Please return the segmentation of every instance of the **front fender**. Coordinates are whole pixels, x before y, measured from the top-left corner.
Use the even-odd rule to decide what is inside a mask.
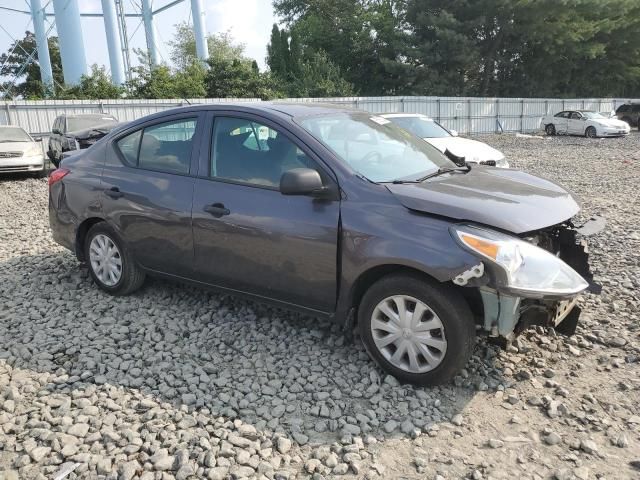
[[[460,247],[450,235],[449,228],[454,222],[450,220],[411,211],[400,205],[385,205],[369,206],[369,208],[350,211],[350,206],[343,204],[340,255],[341,265],[340,284],[336,316],[346,315],[350,308],[354,306],[354,289],[362,276],[373,270],[382,267],[406,267],[426,274],[440,282],[450,281],[461,273],[468,270],[479,263],[478,258]]]

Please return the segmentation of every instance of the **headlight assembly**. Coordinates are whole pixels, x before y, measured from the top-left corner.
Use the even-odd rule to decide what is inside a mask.
[[[463,247],[483,257],[499,267],[504,271],[506,278],[506,285],[508,289],[531,295],[540,295],[569,296],[574,295],[586,289],[589,285],[581,276],[562,260],[545,250],[515,237],[498,232],[465,225],[453,227],[454,234]]]

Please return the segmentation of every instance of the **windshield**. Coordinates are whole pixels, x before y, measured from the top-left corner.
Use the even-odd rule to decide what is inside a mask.
[[[342,113],[336,114],[310,117],[302,119],[299,123],[317,139],[336,154],[339,158],[368,179],[375,182],[390,182],[396,180],[415,180],[427,174],[435,172],[442,167],[456,167],[453,163],[439,151],[426,142],[403,129],[389,120],[384,118],[364,113]]]
[[[416,135],[422,138],[442,138],[452,136],[449,132],[433,120],[425,117],[388,117],[389,120]]]
[[[0,128],[0,142],[31,142],[33,141],[27,133],[21,128]]]
[[[117,123],[117,119],[107,116],[102,117],[89,117],[67,118],[67,131],[71,132],[88,129],[93,127],[104,126],[112,124]]]
[[[585,111],[582,112],[581,112],[584,117],[591,119],[598,119],[607,118],[597,112]]]

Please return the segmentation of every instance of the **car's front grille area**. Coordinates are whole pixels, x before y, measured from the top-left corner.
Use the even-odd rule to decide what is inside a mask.
[[[19,151],[16,151],[12,152],[0,152],[0,159],[5,158],[18,158],[23,156],[23,152]]]

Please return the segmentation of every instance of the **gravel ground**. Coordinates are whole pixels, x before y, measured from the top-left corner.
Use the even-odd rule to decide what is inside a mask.
[[[583,199],[583,219],[597,214],[607,218],[607,231],[590,238],[593,269],[604,290],[600,296],[586,296],[581,302],[584,311],[578,335],[567,339],[539,329],[528,330],[506,353],[480,339],[472,361],[450,386],[428,389],[403,386],[374,368],[359,342],[347,342],[335,326],[310,318],[186,286],[155,280],[130,298],[111,298],[92,285],[86,272],[70,253],[53,243],[48,227],[46,181],[13,176],[0,183],[0,479],[71,478],[148,479],[302,478],[511,479],[619,479],[640,477],[640,331],[638,327],[640,243],[638,190],[640,186],[640,136],[635,130],[629,138],[594,140],[574,137],[526,138],[509,135],[485,137],[485,141],[504,151],[513,166],[560,181]]]

